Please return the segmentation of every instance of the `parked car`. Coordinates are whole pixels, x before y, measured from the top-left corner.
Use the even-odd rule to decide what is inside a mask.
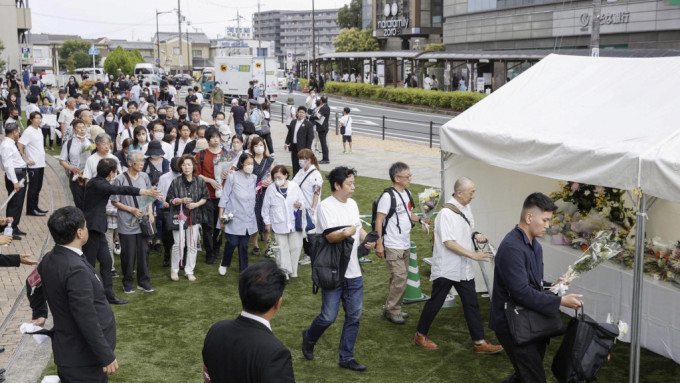
[[[176,87],[179,86],[194,86],[196,82],[194,78],[191,76],[187,74],[177,74],[173,76],[173,79]]]

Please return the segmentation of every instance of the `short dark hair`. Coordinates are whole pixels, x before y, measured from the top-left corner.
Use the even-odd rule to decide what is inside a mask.
[[[130,123],[130,120],[131,118],[129,114],[125,114],[122,118],[122,121],[125,125],[125,123]]]
[[[290,178],[290,174],[286,166],[281,164],[274,166],[271,170],[271,176],[273,180],[275,173],[280,173],[286,177],[286,179]]]
[[[40,98],[36,95],[31,95],[29,98],[29,102],[32,103],[37,103],[39,99]]]
[[[351,109],[348,107],[344,107],[343,110],[345,113],[350,114]]]
[[[217,116],[221,115],[221,116],[226,118],[225,114],[224,113],[220,111],[221,112],[217,112],[215,116],[217,117]]]
[[[299,106],[297,109],[297,111],[303,110],[306,114],[307,112],[307,108],[304,106]]]
[[[142,113],[138,112],[133,112],[130,116],[130,122],[135,123],[133,122],[138,121],[142,119],[143,117]]]
[[[212,137],[212,136],[216,136],[219,138],[220,138],[220,134],[218,129],[213,127],[210,127],[206,129],[204,136],[205,139],[209,141]]]
[[[137,103],[138,102],[133,101],[129,101],[131,102],[128,102],[127,107],[129,108],[131,106],[135,106],[133,107],[137,108],[139,107]]]
[[[31,112],[29,116],[29,121],[31,121],[35,118],[39,116],[41,118],[43,118],[43,114],[38,111],[33,111],[35,112]]]
[[[194,156],[195,155],[189,154],[185,154],[181,156],[177,162],[177,166],[181,173],[181,168],[184,162],[188,160],[191,161],[192,165],[193,165],[193,169],[192,173],[196,173],[198,170],[198,165],[197,161]]]
[[[110,173],[117,170],[118,164],[116,160],[111,158],[106,158],[101,160],[100,160],[97,166],[97,176],[104,178],[109,177]]]
[[[557,210],[557,207],[552,199],[546,195],[540,192],[536,192],[529,195],[525,200],[523,204],[522,211],[522,216],[530,209],[537,208],[544,212],[548,211],[553,212]]]
[[[324,103],[322,104],[327,104],[327,96],[324,95],[320,97],[320,100]]]
[[[400,162],[395,162],[390,166],[389,171],[389,175],[392,182],[396,182],[395,181],[396,176],[404,170],[409,169],[409,167],[406,163]]]
[[[279,268],[273,260],[265,259],[257,262],[246,268],[241,274],[239,281],[239,294],[242,304],[243,310],[249,313],[262,315],[267,312],[276,305],[277,301],[282,297],[286,282],[286,277],[284,271]]]
[[[252,155],[246,152],[242,153],[238,160],[237,166],[237,170],[242,170],[244,167],[243,163],[249,158],[252,158]]]
[[[201,111],[197,109],[193,109],[195,110],[192,110],[190,114],[198,113],[200,116],[201,112]]]
[[[55,243],[59,245],[65,245],[71,243],[76,236],[77,230],[85,227],[85,217],[81,210],[73,206],[67,206],[58,209],[51,214],[48,220],[48,227],[51,235]]]
[[[357,170],[343,166],[339,166],[330,171],[327,175],[327,178],[330,183],[331,190],[332,192],[336,191],[335,186],[336,183],[342,185],[347,178],[351,175],[355,177],[357,176]]]

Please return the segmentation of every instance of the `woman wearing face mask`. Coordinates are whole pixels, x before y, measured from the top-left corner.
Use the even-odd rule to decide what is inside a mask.
[[[178,161],[178,166],[183,174],[173,180],[168,191],[166,200],[169,205],[169,210],[167,224],[171,226],[173,232],[174,244],[172,249],[171,266],[171,280],[177,281],[178,277],[180,258],[180,244],[187,247],[186,262],[184,269],[185,275],[189,281],[195,281],[194,270],[196,262],[199,226],[205,224],[214,224],[207,219],[203,205],[207,202],[209,197],[207,188],[204,181],[199,177],[193,176],[199,167],[192,155],[183,155]],[[177,221],[181,206],[182,212],[187,218],[181,228]]]
[[[272,141],[271,135],[270,118],[270,108],[269,103],[265,103],[261,105],[261,109],[263,117],[262,125],[261,136],[265,141],[270,155],[273,157],[274,155],[274,147]]]
[[[70,76],[69,80],[65,87],[65,90],[69,97],[77,97],[79,88],[79,85],[76,80],[74,76]]]
[[[142,126],[136,126],[133,132],[134,138],[131,149],[134,150],[139,150],[143,152],[147,150],[148,145],[148,141],[147,132],[146,128]]]
[[[271,168],[275,160],[267,154],[265,142],[260,136],[254,136],[250,142],[249,152],[253,155],[254,163],[254,169],[253,173],[257,178],[257,192],[255,210],[255,215],[257,219],[258,231],[264,235],[264,241],[268,240],[269,234],[265,229],[265,224],[262,217],[262,205],[267,187],[271,185],[272,181],[270,174]],[[257,239],[257,235],[252,235],[252,241],[253,249],[252,253],[256,256],[260,255]]]
[[[232,137],[231,142],[231,153],[233,158],[235,159],[232,165],[232,171],[238,167],[238,162],[242,154],[244,153],[243,148],[243,137],[237,134]]]
[[[160,141],[152,140],[148,145],[145,155],[147,156],[142,171],[146,173],[149,177],[150,182],[152,186],[157,186],[161,176],[169,172],[170,170],[170,161],[164,158],[165,153],[162,148]],[[162,224],[160,219],[156,219],[157,232],[155,238],[155,244],[151,244],[151,239],[149,239],[149,250],[153,250],[159,252],[161,251],[162,229]],[[156,217],[160,216],[160,212],[163,207],[162,201],[153,201],[153,210]]]
[[[127,157],[130,146],[132,145],[133,139],[129,138],[126,138],[126,139],[122,141],[121,148],[122,149],[114,153],[114,156],[119,159],[119,163],[122,169],[122,171],[126,171],[128,166],[127,167],[128,164]]]
[[[289,177],[288,169],[283,165],[277,165],[270,172],[276,186],[268,188],[264,198],[262,215],[267,231],[273,230],[279,248],[280,258],[277,262],[280,268],[284,269],[289,277],[296,278],[299,258],[302,247],[303,231],[296,231],[295,224],[295,214],[303,214],[304,198],[302,191],[296,183],[288,181]]]
[[[234,215],[232,221],[226,224],[220,219],[219,225],[227,235],[227,242],[219,269],[219,275],[226,275],[228,266],[230,267],[234,250],[238,247],[239,257],[239,272],[243,271],[248,265],[248,244],[250,235],[257,232],[257,224],[254,213],[257,178],[252,173],[254,168],[253,159],[248,153],[242,153],[239,158],[236,171],[230,174],[225,181],[218,207],[219,207],[218,216],[222,217],[225,213]]]
[[[304,196],[305,208],[316,225],[316,208],[321,198],[321,193],[323,182],[323,178],[320,170],[318,161],[312,150],[306,148],[299,151],[297,155],[300,169],[293,179],[293,182],[299,186]],[[299,264],[310,264],[311,260],[309,256],[309,243],[305,237],[303,243],[305,254],[300,260]]]
[[[111,137],[116,137],[118,132],[119,124],[116,120],[114,112],[110,110],[105,113],[105,119],[102,127],[107,135],[108,134]],[[119,140],[114,140],[113,147],[114,152],[118,151],[117,142]]]

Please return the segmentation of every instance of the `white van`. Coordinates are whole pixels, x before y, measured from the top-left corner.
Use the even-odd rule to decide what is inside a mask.
[[[151,83],[150,88],[156,90],[160,86],[161,77],[165,75],[163,69],[150,63],[137,63],[134,68],[134,76],[143,83],[139,84],[143,86],[147,82]]]

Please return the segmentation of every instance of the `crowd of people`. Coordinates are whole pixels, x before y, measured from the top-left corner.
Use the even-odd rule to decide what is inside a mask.
[[[0,154],[8,193],[15,193],[7,207],[8,221],[14,224],[14,235],[1,241],[20,240],[28,234],[19,227],[25,202],[27,215],[46,216],[39,199],[47,151],[53,143],[62,148],[58,159],[68,179],[73,205],[52,213],[47,224],[56,245],[38,266],[44,285],[29,296],[35,324],[44,325],[47,301],[55,317],[53,348],[60,376],[65,380],[87,377],[85,381],[103,381],[119,367],[115,357],[115,319],[109,305],[129,303],[114,294],[113,279],[120,276],[124,293],[154,292],[148,269],[151,250],[163,254],[162,266],[169,268],[169,279],[178,282],[181,271],[189,282],[195,282],[199,250],[220,276],[227,276],[238,250],[239,292],[244,310],[236,320],[217,323],[207,335],[203,352],[206,381],[224,381],[226,376],[250,376],[243,381],[294,381],[290,351],[271,335],[270,321],[280,307],[285,280],[298,277],[298,266],[309,264],[312,253],[305,220],[330,243],[351,242],[351,253],[340,287],[322,290],[320,314],[302,331],[302,353],[307,360],[314,360],[314,349],[327,328],[334,324],[342,303],[345,314],[338,352],[339,367],[365,372],[368,368],[355,359],[354,352],[363,306],[364,284],[358,258],[375,248],[377,256],[385,259],[390,277],[383,316],[393,324],[404,325],[409,316],[400,309],[407,282],[411,230],[416,223],[429,226],[432,222],[415,214],[410,188],[411,170],[407,163],[395,162],[388,171],[393,185],[378,198],[375,232],[364,231],[354,196],[356,171],[339,165],[326,176],[332,194],[323,198],[320,164],[329,162],[327,141],[329,109],[327,97],[311,92],[304,105],[296,107],[289,98],[284,148],[291,152],[292,170],[274,161],[268,100],[253,82],[246,105],[233,99],[228,118],[214,97],[211,124],[202,120],[202,104],[191,90],[185,106],[175,105],[176,91],[170,82],[162,82],[159,97],[133,79],[129,81],[139,92],[117,90],[127,79],[120,77],[101,92],[97,80],[91,94],[81,94],[75,78],[37,110],[27,111],[28,125],[23,131],[16,119],[5,122]],[[439,348],[427,334],[451,287],[458,290],[475,354],[494,354],[506,350],[516,372],[504,382],[546,381],[542,367],[545,343],[519,347],[510,339],[501,304],[510,297],[539,312],[556,311],[560,306],[579,307],[579,296],[571,294],[560,298],[543,294],[542,268],[526,267],[543,262],[540,244],[534,240],[543,235],[555,205],[541,193],[531,194],[523,204],[521,220],[500,245],[497,257],[490,325],[503,346],[494,345],[486,340],[472,272],[473,261],[488,261],[493,255],[472,245],[488,239],[476,231],[470,205],[476,190],[473,180],[463,177],[455,182],[454,193],[435,220],[432,274],[433,291],[418,320],[413,342],[427,351]],[[249,267],[248,254],[263,255],[257,239],[277,243],[276,262],[265,260]],[[345,107],[342,120],[343,148],[347,142],[351,153],[351,111]],[[77,300],[88,319],[54,306]],[[56,125],[45,128],[44,113],[57,112]],[[531,276],[520,280],[504,277],[508,272]],[[74,346],[87,351],[88,356],[70,353]],[[91,293],[74,295],[71,284]],[[114,269],[115,255],[120,255],[120,274]],[[29,108],[41,101],[31,94]],[[312,148],[319,141],[321,161]],[[82,344],[67,344],[74,335]],[[242,340],[247,335],[258,347]],[[93,270],[98,261],[99,275]]]

